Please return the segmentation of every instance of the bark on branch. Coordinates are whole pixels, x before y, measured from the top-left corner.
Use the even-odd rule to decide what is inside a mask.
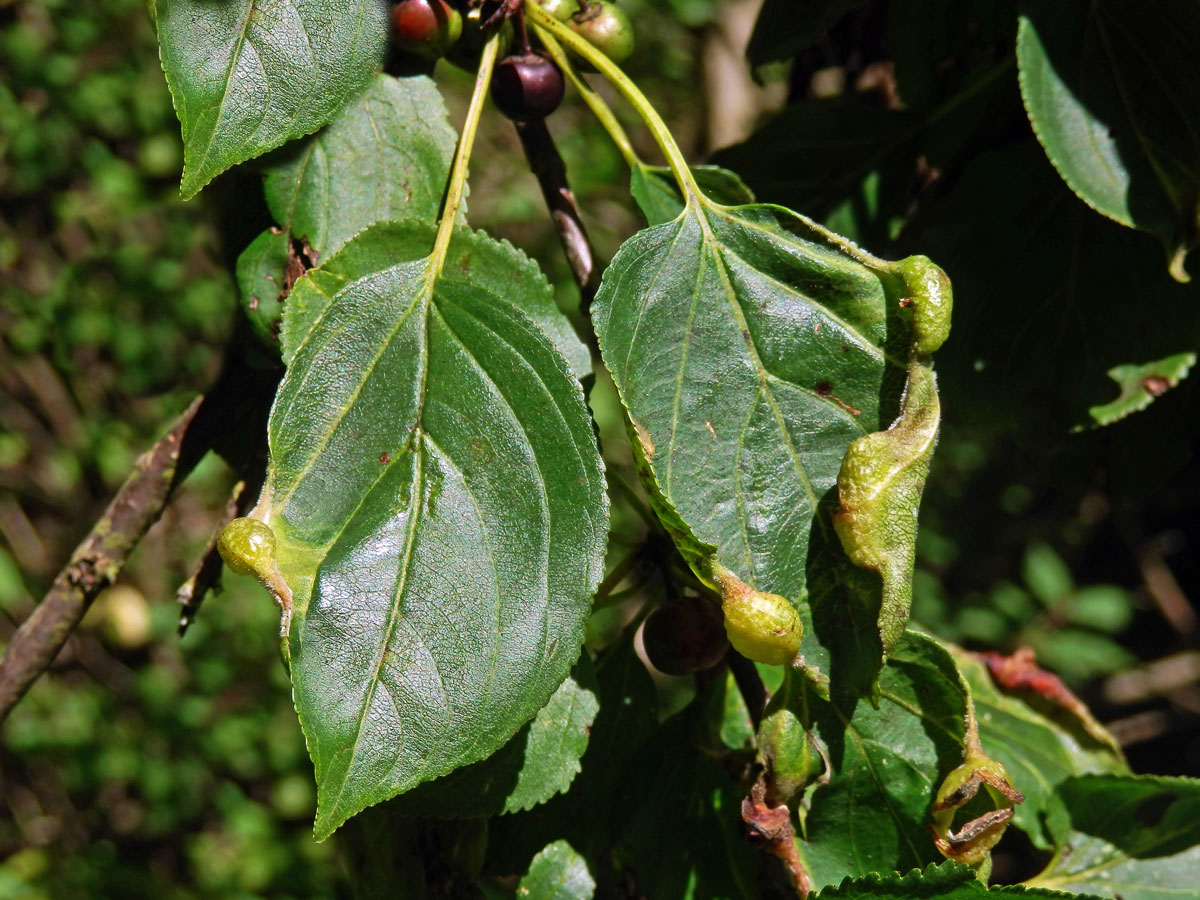
[[[236,348],[209,394],[196,398],[172,425],[166,434],[137,460],[133,470],[84,540],[80,543],[36,609],[14,633],[0,662],[0,724],[36,679],[48,669],[98,594],[115,581],[135,547],[161,514],[175,490],[210,449],[220,453],[236,471],[243,472],[249,460],[265,458],[266,419],[272,397],[282,371],[264,363],[250,364],[241,347]]]
[[[589,237],[566,177],[566,169],[544,120],[516,123],[516,129],[532,172],[537,179],[572,272],[581,292],[581,311],[586,315],[599,284],[599,275]]]
[[[49,667],[97,595],[114,581],[135,546],[160,515],[177,484],[203,454],[184,454],[185,441],[204,400],[198,396],[175,422],[167,433],[135,463],[134,469],[87,536],[76,549],[67,565],[59,572],[43,600],[25,622],[16,630],[0,663],[0,723],[35,680]]]

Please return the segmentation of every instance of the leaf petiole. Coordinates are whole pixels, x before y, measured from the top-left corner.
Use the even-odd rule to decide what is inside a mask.
[[[469,162],[499,49],[499,31],[486,42],[480,58],[476,79],[470,103],[463,125],[450,174],[443,208],[434,244],[428,260],[430,274],[434,278],[440,275],[455,227],[468,175]]]
[[[527,19],[542,40],[549,36],[583,58],[609,80],[633,107],[645,124],[664,155],[687,204],[700,202],[703,196],[681,151],[666,125],[653,106],[627,75],[601,51],[544,11],[537,2],[525,2],[524,7]]]
[[[643,164],[624,129],[609,106],[576,70],[562,46],[549,32],[543,31],[538,34],[546,50],[571,82],[597,119],[608,134],[627,164],[631,169]]]

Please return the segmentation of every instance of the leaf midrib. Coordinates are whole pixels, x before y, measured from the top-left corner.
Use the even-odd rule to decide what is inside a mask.
[[[370,706],[381,680],[380,675],[399,617],[400,599],[407,585],[412,552],[416,542],[416,530],[424,504],[424,451],[420,445],[418,424],[416,446],[413,451],[414,476],[409,499],[409,522],[406,532],[403,556],[399,571],[399,578],[390,603],[384,639],[379,643],[379,650],[357,719],[355,736],[336,797],[327,809],[335,811],[340,810],[342,799],[348,786],[367,717],[366,713]]]

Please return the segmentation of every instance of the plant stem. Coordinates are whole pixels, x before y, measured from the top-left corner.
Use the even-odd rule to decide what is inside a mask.
[[[650,102],[631,80],[602,52],[544,11],[537,2],[525,2],[526,17],[544,43],[547,35],[554,38],[587,61],[609,80],[634,108],[649,130],[666,158],[687,204],[700,202],[702,196],[683,155],[668,128]]]
[[[162,439],[136,461],[134,469],[97,523],[75,551],[66,567],[58,574],[44,599],[14,634],[0,663],[0,722],[33,683],[49,667],[100,591],[112,584],[148,528],[157,520],[179,482],[190,471],[203,452],[184,453],[185,445],[203,404],[197,397]]]
[[[579,75],[559,42],[547,32],[543,31],[538,34],[549,54],[571,82],[616,146],[628,166],[632,169],[643,164],[636,152],[626,132],[611,109],[595,90]]]
[[[581,293],[581,312],[589,316],[591,302],[599,285],[599,268],[595,265],[594,252],[574,196],[567,179],[565,166],[543,118],[514,124],[531,170],[537,179],[573,275]],[[595,339],[589,326],[588,344],[595,345]]]
[[[499,30],[487,42],[481,55],[474,89],[458,143],[449,179],[446,196],[435,242],[429,258],[429,266],[434,277],[440,275],[457,221],[457,217],[467,179],[470,157],[499,48]]]

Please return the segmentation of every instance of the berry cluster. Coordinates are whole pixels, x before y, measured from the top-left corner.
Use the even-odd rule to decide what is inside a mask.
[[[544,52],[531,47],[521,20],[521,7],[516,5],[514,17],[518,22],[516,47],[514,43],[514,30],[503,6],[494,11],[486,0],[399,0],[391,9],[392,42],[403,51],[432,59],[443,58],[466,69],[474,68],[484,44],[497,27],[501,30],[501,47],[504,57],[497,65],[491,82],[492,97],[498,109],[511,120],[524,121],[545,118],[558,107],[565,91],[562,71]],[[610,0],[542,0],[541,7],[619,64],[632,54],[634,43],[629,17]]]

